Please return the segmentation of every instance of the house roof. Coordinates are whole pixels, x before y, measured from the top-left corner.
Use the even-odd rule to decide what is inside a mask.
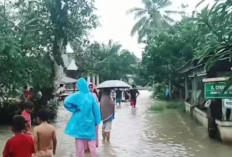
[[[69,54],[73,54],[74,52],[74,51],[71,46],[69,42],[66,47],[66,53]]]
[[[67,68],[67,70],[78,70],[78,68],[74,59],[72,59],[71,62]]]
[[[68,60],[70,60],[67,54],[63,54],[62,57],[64,65],[65,69],[66,68],[70,65],[70,61]]]
[[[65,76],[63,76],[61,80],[61,82],[65,84],[72,83],[76,83],[77,81],[78,80]]]

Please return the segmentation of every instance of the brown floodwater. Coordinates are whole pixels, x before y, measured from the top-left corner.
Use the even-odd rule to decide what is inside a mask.
[[[102,143],[100,134],[101,130],[99,130],[100,144],[98,150],[99,157],[220,157],[232,157],[232,146],[225,145],[217,141],[209,139],[207,134],[207,130],[186,114],[173,110],[166,110],[162,112],[156,113],[149,110],[150,105],[154,103],[151,98],[151,93],[147,91],[141,91],[141,95],[139,96],[137,108],[133,111],[128,103],[123,103],[121,107],[116,109],[116,115],[113,123],[111,143]],[[58,115],[57,121],[54,125],[57,127],[58,143],[57,157],[75,157],[75,150],[74,139],[64,134],[63,132],[70,115],[63,107],[60,107]],[[10,126],[0,126],[0,149],[1,153],[7,139],[13,135],[10,130]],[[89,157],[88,153],[85,157]]]

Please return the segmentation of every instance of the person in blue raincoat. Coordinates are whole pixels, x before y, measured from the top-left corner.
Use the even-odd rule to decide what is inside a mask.
[[[84,78],[80,78],[77,82],[77,84],[79,91],[73,94],[72,94],[65,99],[64,104],[65,108],[69,111],[73,113],[66,127],[65,132],[66,134],[71,136],[75,138],[76,146],[76,156],[79,157],[83,157],[84,155],[84,145],[87,141],[90,151],[92,157],[96,157],[97,156],[96,151],[96,140],[95,142],[96,136],[96,126],[100,124],[101,118],[100,110],[95,98],[91,92],[90,91],[87,83],[85,79]]]

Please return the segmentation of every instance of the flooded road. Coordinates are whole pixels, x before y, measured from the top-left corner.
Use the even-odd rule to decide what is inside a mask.
[[[209,139],[207,135],[207,130],[186,114],[182,114],[173,110],[167,110],[160,113],[156,113],[149,111],[149,107],[153,102],[150,97],[151,93],[147,91],[141,91],[141,95],[139,96],[138,103],[136,110],[132,110],[128,103],[124,103],[121,108],[116,108],[116,114],[112,129],[111,142],[110,144],[101,142],[101,130],[99,130],[100,144],[98,151],[99,157],[220,157],[218,156],[227,157],[232,157],[232,146],[223,145],[219,142]],[[55,125],[57,129],[58,137],[58,144],[57,157],[74,157],[75,148],[74,147],[74,139],[66,136],[63,132],[71,113],[65,111],[62,106],[59,111],[59,115]],[[9,127],[1,126],[0,129],[0,150],[1,152],[7,138],[13,135],[9,130]],[[89,157],[89,155],[85,156]]]

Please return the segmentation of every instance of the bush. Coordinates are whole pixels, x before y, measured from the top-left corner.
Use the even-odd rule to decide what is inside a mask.
[[[57,117],[58,107],[59,109],[60,103],[56,100],[52,99],[48,101],[48,108],[50,111],[51,115],[50,119],[53,120]]]
[[[8,100],[10,101],[0,103],[0,124],[11,124],[12,117],[18,114],[21,114],[23,110],[24,104],[22,101],[19,101],[15,99],[11,99],[13,100]],[[38,111],[43,108],[47,108],[49,109],[51,114],[50,119],[53,120],[57,117],[57,114],[59,106],[60,105],[58,101],[51,99],[48,103],[47,105],[42,105],[38,103],[34,102],[34,111],[31,116],[32,116],[32,119],[35,119],[37,116]],[[34,124],[34,121],[33,122]]]
[[[182,112],[185,112],[185,106],[183,102],[175,101],[169,101],[157,100],[156,99],[155,104],[153,104],[150,108],[150,110],[155,111],[161,112],[162,111],[166,109],[173,109],[178,110]]]
[[[22,109],[22,104],[20,102],[13,100],[9,100],[11,101],[3,102],[0,104],[0,124],[11,124],[12,118],[13,116],[21,113]]]
[[[165,106],[163,105],[158,104],[160,105],[158,105],[154,104],[150,107],[150,111],[151,110],[155,112],[162,112],[165,108]]]
[[[185,104],[182,102],[175,101],[171,101],[167,103],[166,107],[169,109],[174,109],[181,110],[179,111],[185,112]]]
[[[165,98],[165,92],[167,88],[167,86],[163,84],[159,83],[156,83],[153,88],[154,88],[154,91],[153,96],[159,99],[160,99],[164,100]]]

